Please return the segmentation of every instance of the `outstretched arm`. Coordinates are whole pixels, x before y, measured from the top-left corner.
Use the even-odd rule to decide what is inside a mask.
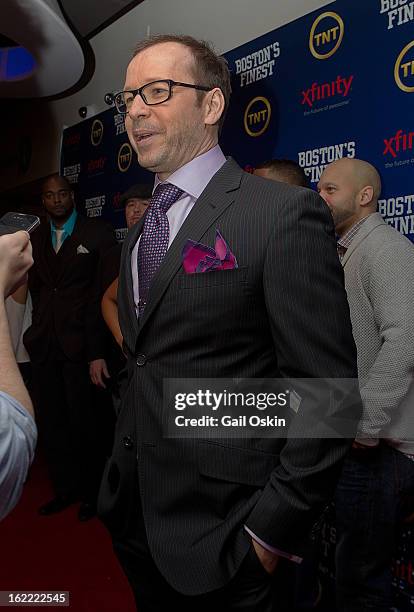
[[[123,337],[120,328],[118,317],[118,304],[117,300],[118,284],[118,278],[116,278],[104,293],[101,304],[102,314],[105,321],[119,346],[122,348],[122,343]]]
[[[0,519],[4,517],[15,505],[20,495],[34,452],[37,434],[33,418],[33,407],[16,362],[11,342],[5,306],[5,299],[26,276],[28,270],[33,263],[31,246],[29,236],[26,232],[17,232],[13,234],[0,236],[0,399]]]

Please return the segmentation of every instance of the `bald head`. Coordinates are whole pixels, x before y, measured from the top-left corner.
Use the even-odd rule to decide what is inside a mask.
[[[318,191],[329,207],[332,213],[337,233],[342,235],[361,219],[376,211],[381,190],[381,179],[375,167],[363,160],[358,159],[342,158],[328,165],[322,174],[318,186]]]
[[[53,173],[48,176],[43,180],[42,185],[42,193],[48,190],[50,184],[58,182],[63,189],[72,190],[72,186],[69,182],[66,177],[59,176],[59,173]]]
[[[381,192],[381,179],[375,167],[369,163],[360,159],[342,158],[334,162],[333,162],[327,167],[322,176],[328,172],[331,173],[335,172],[335,173],[343,175],[349,184],[359,191],[365,187],[368,186],[372,187],[372,197],[376,204]]]

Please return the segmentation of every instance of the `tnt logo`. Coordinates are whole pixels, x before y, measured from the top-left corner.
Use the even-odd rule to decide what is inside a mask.
[[[325,12],[317,17],[310,31],[309,44],[310,50],[312,54],[316,59],[323,60],[330,58],[338,49],[341,45],[344,33],[344,23],[341,17],[337,14],[333,12]]]
[[[129,143],[125,143],[121,145],[118,154],[118,167],[121,172],[126,172],[129,168],[131,164],[132,160],[132,151],[131,147]]]
[[[245,110],[244,119],[244,124],[245,130],[250,137],[257,137],[263,134],[267,130],[271,116],[271,106],[268,100],[265,97],[259,96],[252,99]]]
[[[394,73],[395,80],[399,88],[403,91],[409,93],[414,93],[414,40],[407,44],[399,55],[395,64]]]
[[[91,132],[91,142],[93,146],[97,146],[101,143],[104,129],[101,121],[97,119],[95,119],[92,125]]]

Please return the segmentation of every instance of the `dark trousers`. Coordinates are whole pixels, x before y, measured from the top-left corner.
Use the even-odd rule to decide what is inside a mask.
[[[233,579],[223,588],[209,593],[195,596],[183,595],[170,586],[160,572],[152,559],[146,535],[138,491],[136,490],[131,493],[131,504],[125,512],[125,527],[122,537],[113,536],[114,550],[133,591],[138,612],[163,612],[167,610],[177,609],[181,612],[230,612],[234,611],[255,612],[284,612],[289,609],[279,605],[279,599],[276,595],[279,591],[280,583],[266,572],[260,562],[252,546]],[[283,576],[283,559],[280,563],[282,569],[275,572]],[[250,542],[250,538],[246,532],[246,537]],[[164,546],[170,546],[167,541]]]
[[[114,542],[114,550],[127,577],[133,591],[138,612],[162,612],[168,609],[180,610],[180,612],[225,612],[237,611],[254,612],[275,612],[280,610],[274,603],[275,597],[272,578],[264,569],[257,557],[253,547],[251,547],[238,572],[228,585],[221,589],[205,594],[194,596],[187,596],[178,592],[169,585],[158,570],[148,552],[141,550],[138,554],[136,548],[133,552]]]
[[[336,495],[337,535],[336,563],[337,609],[341,612],[363,612],[370,610],[377,612],[386,612],[393,606],[392,589],[392,557],[395,551],[399,520],[414,510],[414,462],[384,443],[377,447],[369,449],[352,449],[346,460]]]
[[[55,359],[39,364],[32,364],[35,401],[40,440],[44,450],[54,490],[56,495],[75,497],[85,501],[95,502],[103,467],[104,457],[99,437],[100,407],[93,400],[94,390],[89,379],[88,365],[84,362],[80,363]]]

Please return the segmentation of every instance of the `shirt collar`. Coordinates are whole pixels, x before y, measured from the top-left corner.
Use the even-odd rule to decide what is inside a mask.
[[[176,186],[195,199],[198,199],[211,179],[227,160],[218,144],[211,149],[205,153],[196,157],[169,176],[165,182],[172,184]],[[154,189],[162,182],[156,174],[154,185]]]
[[[364,217],[354,224],[343,236],[338,238],[337,243],[345,249],[348,249],[361,227],[363,225],[370,215]]]
[[[63,231],[63,235],[71,235],[73,232],[77,217],[77,212],[75,208],[74,208],[70,216],[66,221],[61,228],[57,228],[56,227],[52,220],[50,220],[50,223],[52,232],[54,232],[58,229],[62,229]]]

